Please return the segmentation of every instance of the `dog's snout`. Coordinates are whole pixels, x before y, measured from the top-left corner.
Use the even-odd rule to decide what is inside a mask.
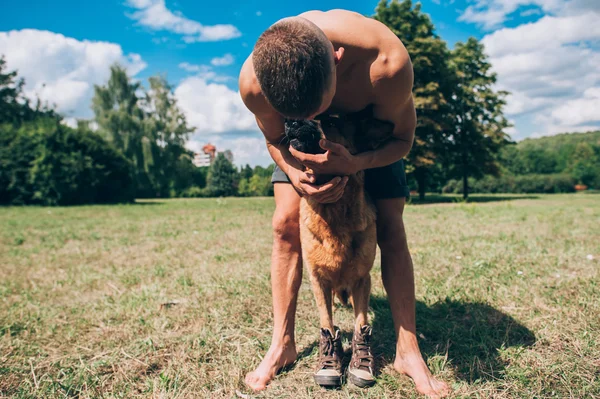
[[[321,138],[321,130],[318,122],[310,120],[287,120],[285,123],[285,135],[289,140],[292,147],[298,151],[306,153],[315,154],[324,152],[319,145],[319,141]]]

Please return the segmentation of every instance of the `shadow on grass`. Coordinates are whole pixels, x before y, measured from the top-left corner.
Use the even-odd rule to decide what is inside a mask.
[[[484,303],[472,303],[447,300],[428,306],[419,300],[416,305],[417,332],[426,338],[419,338],[419,345],[425,358],[439,355],[444,356],[447,350],[449,362],[456,368],[458,378],[468,382],[479,380],[495,380],[503,377],[505,365],[499,354],[499,349],[517,346],[524,347],[532,345],[535,341],[535,334],[511,317]],[[374,313],[373,326],[373,354],[377,360],[378,366],[382,367],[394,361],[395,353],[395,336],[392,316],[387,298],[382,296],[371,296],[370,305]]]
[[[166,202],[153,199],[137,199],[132,203],[129,205],[139,205],[143,206],[152,205],[162,205]]]
[[[462,196],[427,194],[424,200],[420,200],[417,196],[410,196],[409,204],[416,205],[446,203],[460,203],[464,202],[471,203],[481,203],[494,202],[529,199],[537,199],[540,197],[536,195],[509,195],[511,194],[504,195],[500,194],[496,195],[471,195],[467,200],[463,200]]]

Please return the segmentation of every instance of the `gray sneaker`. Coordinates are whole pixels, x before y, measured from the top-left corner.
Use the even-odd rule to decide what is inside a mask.
[[[340,332],[339,328],[334,327],[334,335],[327,329],[321,329],[319,348],[319,363],[318,368],[314,375],[314,379],[317,384],[323,387],[331,388],[340,387],[342,384],[342,369],[341,360],[343,356],[343,352]]]
[[[366,387],[370,387],[374,385],[376,381],[374,374],[374,359],[371,351],[370,344],[372,333],[372,327],[368,325],[363,325],[360,330],[360,332],[355,331],[352,340],[352,357],[348,369],[348,379],[355,385],[362,388]]]

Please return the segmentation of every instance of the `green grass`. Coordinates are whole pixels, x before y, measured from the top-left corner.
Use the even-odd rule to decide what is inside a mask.
[[[60,208],[0,208],[0,397],[29,398],[137,398],[230,398],[245,390],[243,375],[257,365],[269,345],[272,319],[269,275],[271,242],[270,219],[275,205],[271,198],[146,201],[139,205]],[[453,387],[455,398],[600,398],[600,195],[523,196],[474,198],[474,203],[462,203],[453,198],[436,203],[406,206],[405,221],[415,266],[417,290],[417,324],[421,348],[431,369]],[[392,323],[376,262],[370,311],[375,331],[375,350],[381,369],[377,385],[368,391],[346,386],[341,391],[323,391],[311,380],[317,354],[318,315],[306,276],[300,292],[296,330],[300,357],[297,363],[274,381],[258,398],[417,398],[410,380],[395,373],[390,365],[394,351]],[[336,307],[335,317],[345,333],[346,346],[352,324],[351,310]]]

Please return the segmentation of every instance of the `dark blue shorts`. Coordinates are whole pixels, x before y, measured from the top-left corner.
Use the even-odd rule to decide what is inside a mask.
[[[365,170],[365,189],[373,200],[397,198],[408,198],[410,194],[410,190],[407,183],[403,159],[385,167],[369,169]],[[274,183],[290,183],[288,176],[276,165],[271,180]]]

